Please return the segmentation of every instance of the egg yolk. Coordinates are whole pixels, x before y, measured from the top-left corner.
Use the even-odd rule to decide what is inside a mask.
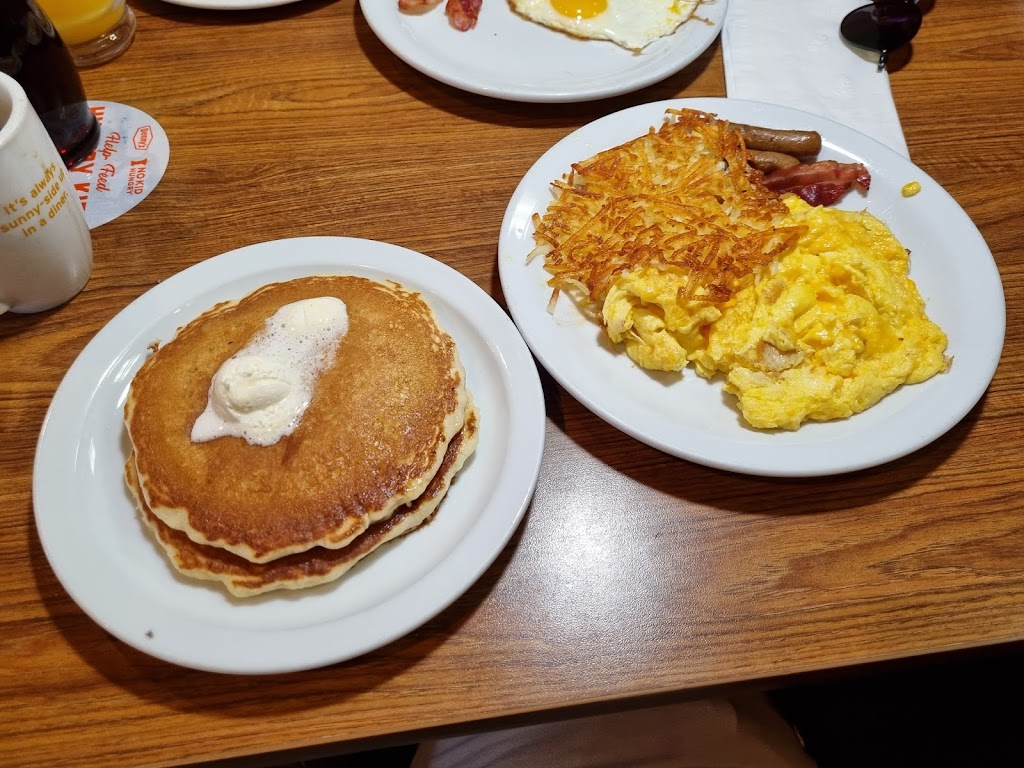
[[[560,14],[567,17],[579,19],[583,19],[592,18],[604,12],[608,6],[607,0],[551,0],[552,7]]]

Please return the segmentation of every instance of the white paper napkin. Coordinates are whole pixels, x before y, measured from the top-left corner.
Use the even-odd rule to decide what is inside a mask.
[[[909,153],[892,96],[887,72],[877,72],[876,64],[845,44],[839,33],[840,22],[850,10],[865,4],[868,0],[729,0],[722,36],[727,93],[732,98],[766,102],[803,110],[831,119],[868,135],[907,157]]]

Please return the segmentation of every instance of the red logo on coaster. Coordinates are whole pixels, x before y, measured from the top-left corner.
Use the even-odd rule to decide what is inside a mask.
[[[145,150],[149,148],[153,138],[153,130],[148,124],[137,129],[132,139],[133,145],[137,150]]]

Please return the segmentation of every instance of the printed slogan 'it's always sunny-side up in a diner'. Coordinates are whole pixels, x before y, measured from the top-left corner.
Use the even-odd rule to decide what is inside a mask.
[[[32,186],[26,193],[15,198],[0,201],[0,234],[19,232],[25,237],[30,237],[45,228],[49,221],[53,220],[69,201],[69,193],[65,183],[67,176],[65,169],[54,161],[43,169],[40,177],[34,181]]]

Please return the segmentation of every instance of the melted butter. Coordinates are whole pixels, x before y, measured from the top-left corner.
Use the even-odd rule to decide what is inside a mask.
[[[348,329],[347,307],[336,297],[319,297],[285,305],[266,321],[264,328],[238,352],[223,363],[211,380],[206,408],[194,423],[191,435],[192,442],[204,442],[225,436],[240,436],[252,445],[272,445],[295,430],[308,406],[319,373],[333,361],[337,345]]]

